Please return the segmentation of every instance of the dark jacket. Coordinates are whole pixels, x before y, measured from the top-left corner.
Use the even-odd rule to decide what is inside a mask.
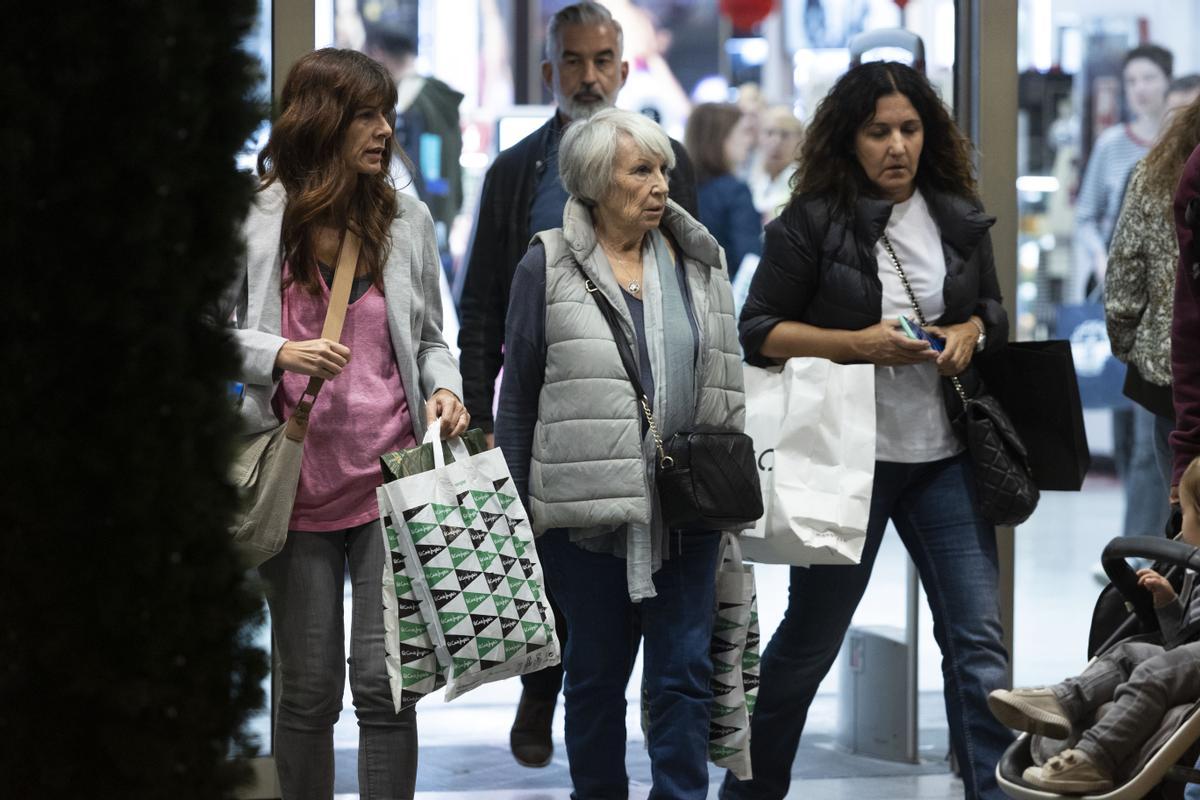
[[[729,173],[703,182],[698,188],[698,197],[700,209],[699,221],[706,227],[725,251],[727,267],[732,280],[746,254],[761,255],[763,226],[761,216],[755,208],[749,187],[742,181]]]
[[[766,335],[781,321],[799,321],[822,328],[859,330],[880,322],[882,311],[882,289],[874,248],[890,217],[892,202],[873,198],[859,198],[853,220],[833,215],[827,199],[804,194],[791,201],[779,218],[767,224],[763,254],[738,323],[740,338],[748,363],[767,367],[773,361],[760,353]],[[985,322],[988,351],[1001,346],[1008,338],[1008,323],[1001,299],[988,230],[996,218],[984,214],[979,204],[956,196],[922,192],[942,235],[947,271],[944,287],[945,312],[936,324],[959,324],[975,313]]]
[[[503,363],[502,352],[510,287],[518,264],[526,252],[534,231],[529,231],[529,217],[538,181],[544,168],[544,159],[562,134],[562,125],[556,113],[544,126],[498,155],[485,177],[459,305],[460,325],[460,366],[464,381],[465,403],[474,424],[489,432],[493,430],[493,403],[496,378]],[[685,150],[678,142],[671,140],[677,164],[669,176],[670,196],[692,216],[697,216],[694,172]]]
[[[463,203],[461,155],[463,149],[459,110],[464,95],[438,79],[427,76],[420,91],[406,110],[398,115],[394,135],[415,167],[413,177],[420,199],[425,202],[435,220],[445,223],[448,232]],[[440,178],[436,181],[422,173],[420,137],[425,134],[434,134],[441,142],[439,165]]]
[[[1200,454],[1200,234],[1200,147],[1196,147],[1188,160],[1173,201],[1175,226],[1179,245],[1179,258],[1173,309],[1171,358],[1176,426],[1169,440],[1175,456],[1172,485],[1177,485],[1188,464]]]

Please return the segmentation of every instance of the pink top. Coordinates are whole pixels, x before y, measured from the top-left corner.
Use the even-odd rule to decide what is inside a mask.
[[[373,285],[367,292],[348,306],[341,342],[351,350],[351,358],[341,374],[323,385],[310,416],[296,498],[289,529],[307,531],[336,531],[360,525],[379,517],[375,489],[381,482],[379,458],[383,453],[414,446],[416,442],[406,397],[388,330],[386,299]],[[282,291],[281,335],[288,340],[319,339],[329,301],[329,288],[321,281],[321,293],[314,296],[294,283]],[[282,420],[290,416],[310,379],[304,375],[286,371],[273,402]],[[290,267],[284,264],[284,281],[290,275]]]

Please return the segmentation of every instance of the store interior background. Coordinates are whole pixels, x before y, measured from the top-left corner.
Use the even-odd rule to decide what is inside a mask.
[[[1123,50],[1147,41],[1173,51],[1176,76],[1200,71],[1200,0],[1155,0],[1134,5],[1120,0],[1017,0],[1017,56],[1012,79],[1018,83],[1017,207],[988,209],[992,214],[1017,216],[1015,334],[1020,339],[1065,338],[1070,332],[1057,329],[1061,308],[1083,301],[1069,292],[1072,263],[1072,200],[1090,145],[1105,125],[1120,122],[1119,57]],[[738,100],[739,83],[755,82],[767,102],[790,104],[803,121],[848,63],[846,41],[861,30],[902,26],[923,37],[928,74],[949,104],[955,102],[956,0],[908,0],[903,10],[892,0],[782,0],[764,21],[741,31],[718,13],[718,0],[608,0],[607,4],[623,25],[631,76],[617,104],[636,110],[654,109],[669,133],[679,139],[692,101]],[[462,93],[464,206],[443,233],[447,252],[445,297],[453,298],[461,274],[483,176],[497,151],[540,125],[552,111],[539,74],[544,23],[566,0],[314,0],[315,44],[362,48],[366,24],[393,24],[417,40],[419,72],[438,77]],[[1120,534],[1124,500],[1112,469],[1111,411],[1089,394],[1084,415],[1094,463],[1081,493],[1046,493],[1036,514],[1015,532],[1013,674],[1016,685],[1052,683],[1084,665],[1088,624],[1100,585],[1095,576],[1103,543]],[[516,787],[544,779],[513,764],[507,754],[508,729],[520,689],[516,680],[481,688],[449,705],[430,697],[420,705],[422,755],[421,790],[449,789],[487,765],[502,765]],[[918,623],[921,756],[940,770],[946,748],[939,656],[923,597]],[[893,531],[889,533],[855,625],[905,627],[906,556]],[[786,607],[787,568],[761,565],[758,569],[760,618],[765,642]],[[843,675],[839,662],[824,683],[805,738],[831,748]],[[1119,381],[1106,340],[1093,328],[1088,336],[1077,332],[1073,347],[1082,376]],[[339,792],[354,792],[352,760],[358,737],[352,712],[347,710],[338,726]],[[263,22],[249,46],[269,65],[271,0],[259,0]],[[637,675],[629,690],[631,756],[641,749],[636,712]],[[561,703],[556,722],[558,781],[563,779]],[[874,775],[872,762],[851,759],[838,768]],[[248,169],[267,129],[264,125],[240,161]],[[254,722],[264,748],[270,750],[266,711]],[[426,749],[449,748],[446,758],[425,759]],[[447,338],[454,341],[457,323],[448,312]],[[494,787],[509,781],[491,769]]]

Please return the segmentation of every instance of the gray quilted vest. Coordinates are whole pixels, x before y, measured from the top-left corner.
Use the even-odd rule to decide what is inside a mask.
[[[594,298],[587,293],[579,264],[620,315],[625,334],[635,355],[638,351],[632,321],[616,281],[608,270],[599,270],[591,256],[597,244],[588,208],[572,198],[564,210],[564,227],[536,234],[546,251],[546,364],[533,443],[529,490],[531,520],[536,533],[558,527],[581,528],[649,522],[650,506],[640,443],[641,427],[640,406],[619,358],[614,340]],[[700,337],[695,424],[735,431],[744,430],[743,361],[738,343],[730,283],[719,246],[706,229],[670,200],[661,226],[673,236],[683,261]]]

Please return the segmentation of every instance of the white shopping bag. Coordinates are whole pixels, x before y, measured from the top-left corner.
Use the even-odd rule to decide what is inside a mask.
[[[483,683],[511,677],[559,663],[560,657],[553,616],[543,589],[543,578],[533,541],[532,530],[501,451],[496,448],[471,456],[459,438],[448,442],[454,461],[446,464],[436,423],[426,436],[425,443],[433,443],[434,469],[385,483],[380,492],[386,496],[395,536],[386,543],[393,553],[391,581],[385,568],[385,602],[389,591],[401,601],[400,588],[411,589],[434,650],[438,673],[445,676],[447,701]],[[404,675],[403,644],[391,625],[385,642],[396,708],[409,699],[396,693],[407,688],[405,677],[422,677],[434,682],[434,676]],[[409,581],[396,581],[396,566]]]
[[[773,442],[769,500],[763,526],[743,538],[744,557],[754,561],[808,566],[818,564],[858,564],[861,556],[869,514],[875,462],[875,422],[874,369],[873,365],[841,365],[819,358],[790,358],[781,372],[785,411],[772,439],[763,441],[764,454]],[[754,403],[747,378],[748,420]]]
[[[744,366],[744,377],[746,412],[744,432],[753,440],[760,481],[764,512],[753,528],[741,532],[743,540],[751,538],[765,539],[770,519],[784,512],[775,508],[773,484],[775,453],[786,412],[786,380],[783,367],[763,368]]]

